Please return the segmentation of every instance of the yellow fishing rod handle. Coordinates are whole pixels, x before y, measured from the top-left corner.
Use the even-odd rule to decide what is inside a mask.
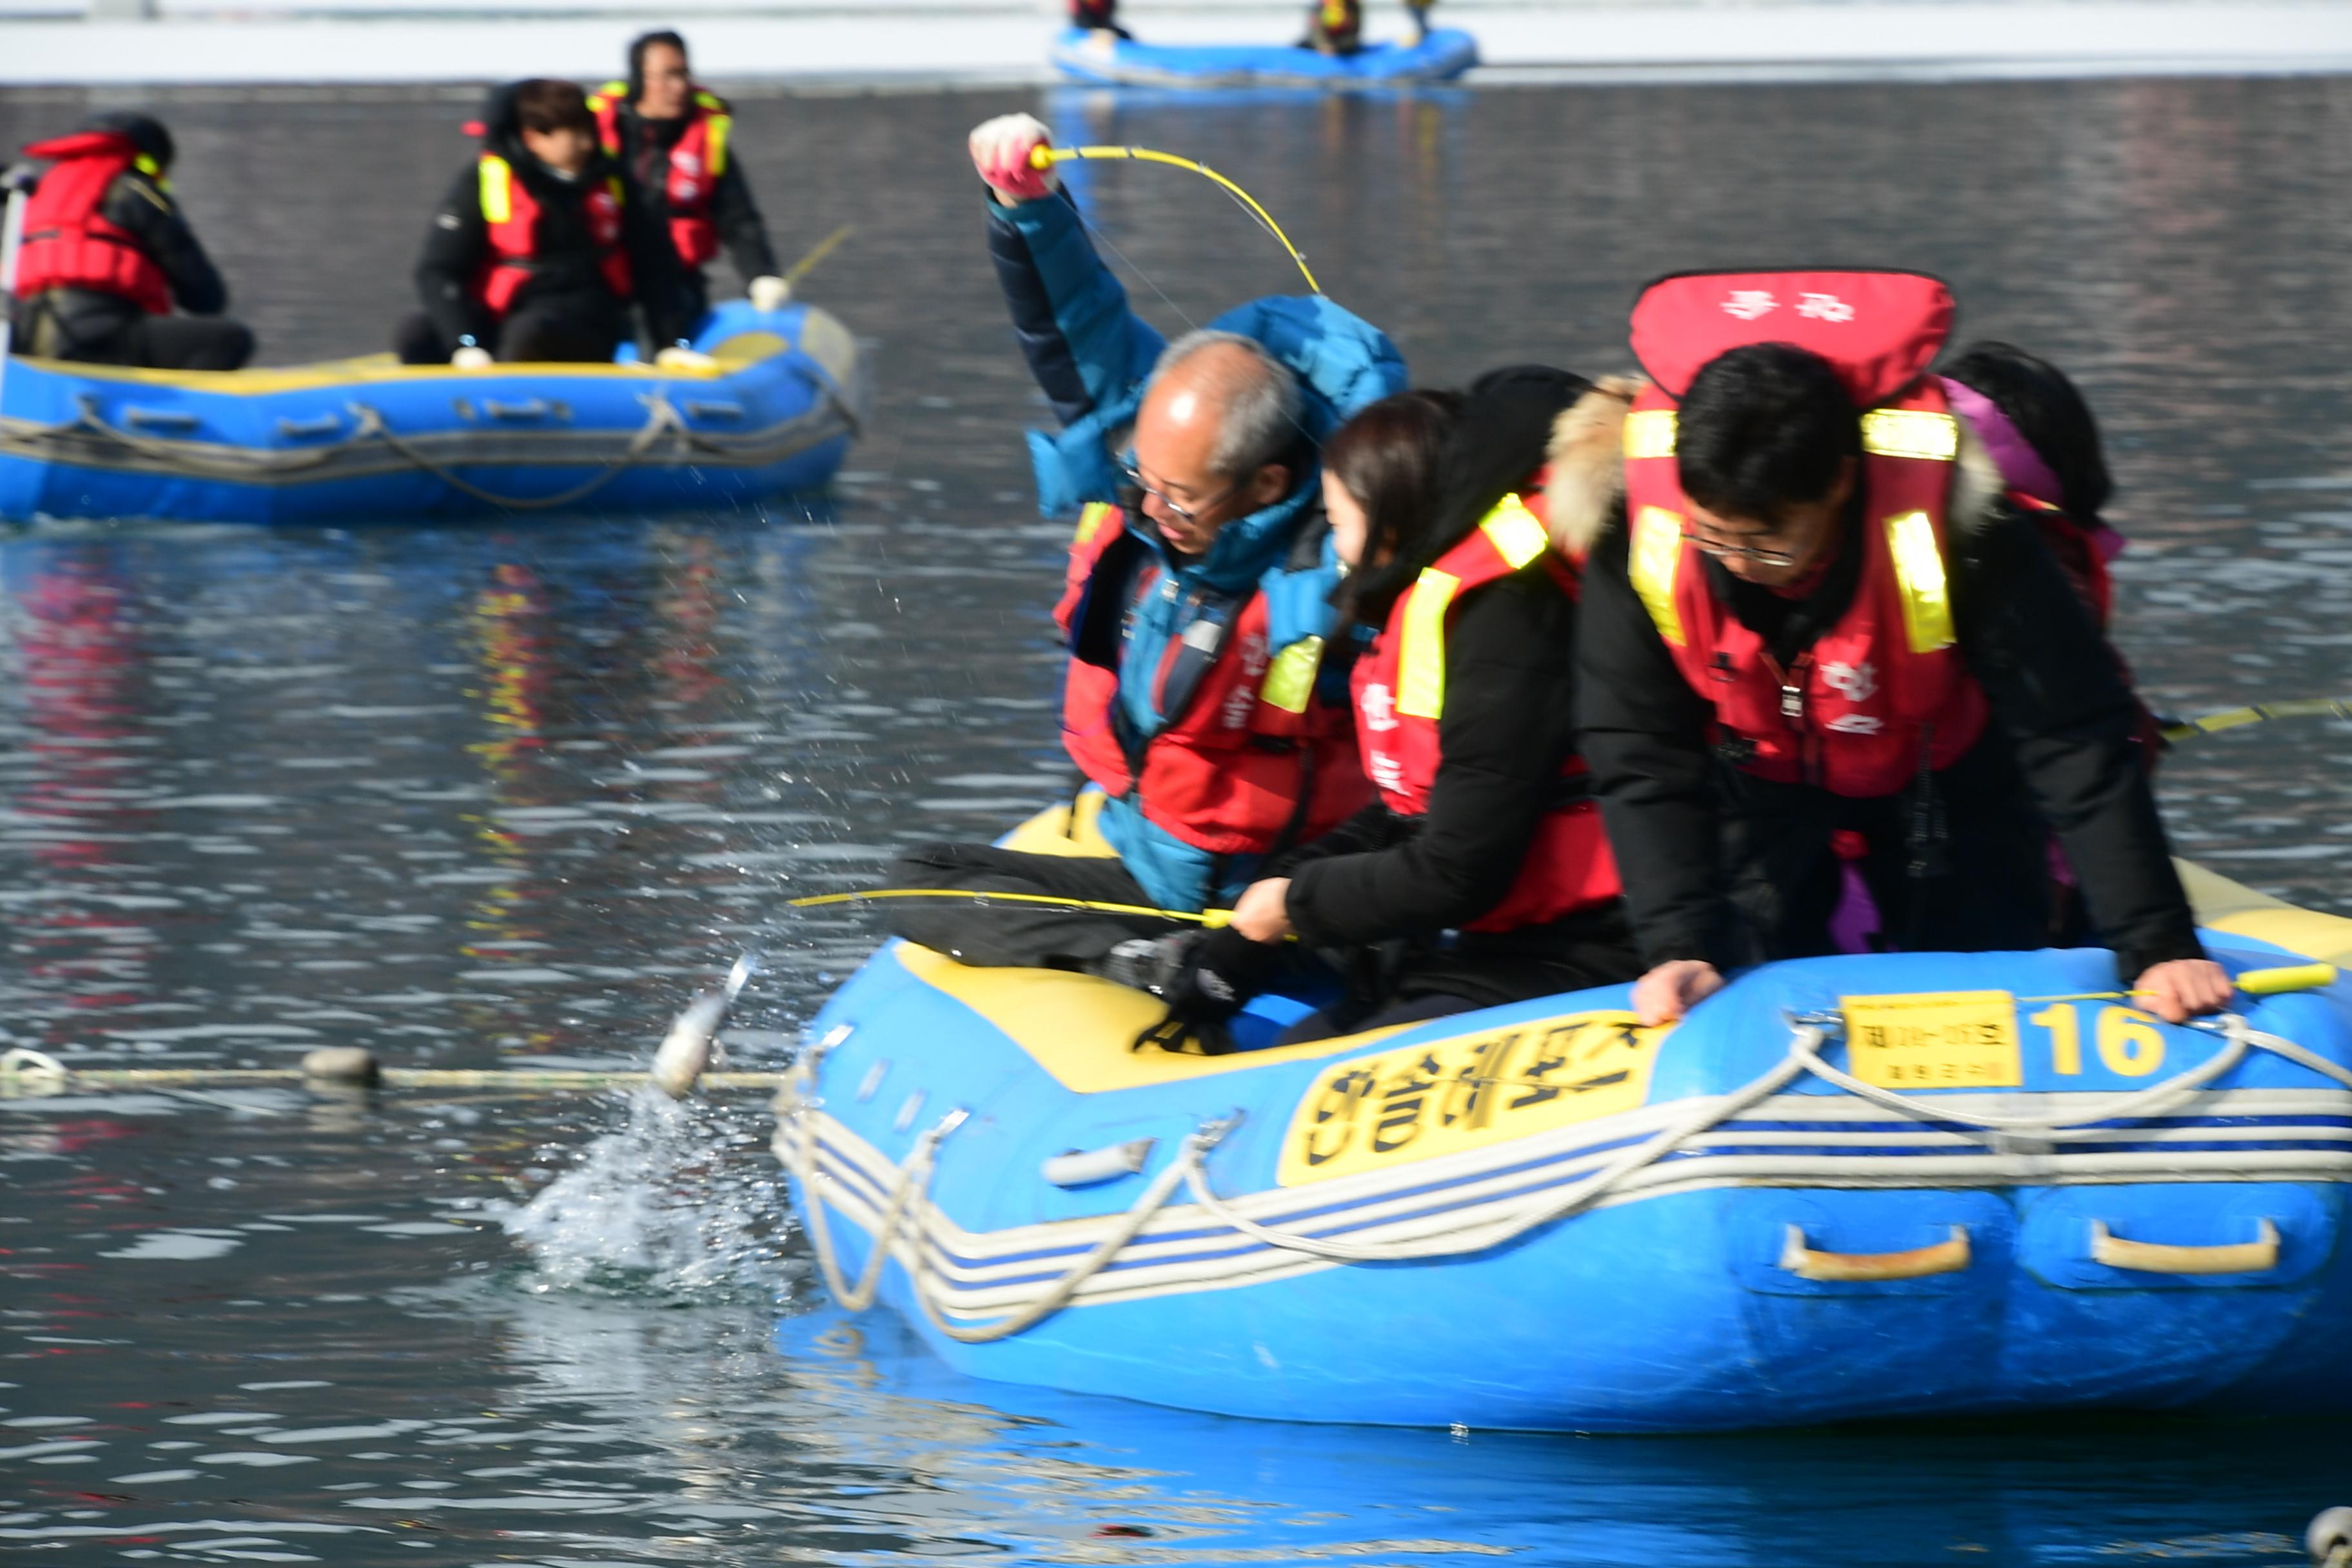
[[[1027,160],[1033,169],[1043,172],[1060,163],[1075,161],[1137,161],[1159,163],[1196,173],[1233,195],[1278,240],[1298,268],[1313,294],[1324,293],[1305,258],[1267,210],[1249,193],[1228,177],[1201,163],[1151,149],[1133,146],[1094,145],[1060,149],[1043,142],[1033,148]]]

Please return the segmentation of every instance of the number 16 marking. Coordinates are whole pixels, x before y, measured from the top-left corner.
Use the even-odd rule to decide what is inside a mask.
[[[2095,1048],[2103,1067],[2124,1078],[2152,1075],[2162,1064],[2166,1051],[2166,1040],[2149,1016],[2126,1006],[2109,1005],[2101,1006],[2095,1026]],[[2083,1071],[2081,1026],[2076,1005],[2061,1003],[2030,1016],[2028,1022],[2046,1028],[2051,1035],[2053,1070],[2062,1076],[2078,1075]]]

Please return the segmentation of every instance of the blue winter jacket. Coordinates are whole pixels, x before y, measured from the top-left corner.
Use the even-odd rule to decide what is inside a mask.
[[[1074,202],[1058,195],[1009,207],[990,202],[990,246],[1024,353],[1064,427],[1058,435],[1029,434],[1042,512],[1065,516],[1089,501],[1118,503],[1125,482],[1113,437],[1123,443],[1165,339],[1132,311],[1123,287],[1097,256]],[[1319,470],[1307,463],[1288,497],[1221,529],[1208,553],[1190,562],[1176,556],[1145,521],[1130,512],[1127,527],[1156,557],[1177,591],[1149,595],[1135,606],[1119,654],[1120,707],[1133,731],[1148,740],[1168,721],[1153,707],[1151,686],[1164,652],[1198,613],[1193,590],[1243,596],[1254,586],[1267,595],[1272,650],[1331,631],[1330,593],[1339,576],[1320,505]],[[1307,436],[1318,446],[1355,411],[1407,385],[1403,359],[1384,333],[1323,297],[1276,297],[1252,300],[1209,323],[1255,339],[1299,376]],[[1102,813],[1101,830],[1132,874],[1160,907],[1194,910],[1230,901],[1255,876],[1256,857],[1219,857],[1178,839],[1147,819],[1132,800],[1114,800]],[[1324,677],[1344,700],[1344,668],[1327,667]]]

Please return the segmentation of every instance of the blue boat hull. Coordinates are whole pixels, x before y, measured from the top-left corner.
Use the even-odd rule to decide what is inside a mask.
[[[1052,62],[1067,79],[1094,85],[1207,89],[1267,87],[1349,89],[1454,79],[1477,63],[1476,41],[1465,31],[1437,28],[1417,45],[1377,44],[1346,56],[1327,56],[1311,49],[1279,46],[1180,46],[1150,44],[1073,29],[1063,32],[1051,53]]]
[[[734,300],[716,308],[699,327],[695,345],[720,358],[712,370],[668,372],[644,365],[499,365],[478,371],[397,366],[387,358],[225,374],[126,370],[34,359],[12,360],[0,388],[0,520],[123,518],[270,524],[456,519],[537,511],[643,512],[740,506],[824,486],[838,468],[861,421],[867,395],[855,340],[826,312],[798,303],[767,315]]]
[[[2341,1246],[2351,1108],[2352,992],[2341,985],[2248,1004],[2249,1028],[2315,1055],[2330,1071],[2207,1029],[2174,1029],[2093,994],[2115,984],[2104,952],[1831,957],[1751,973],[1673,1031],[1633,1030],[1620,986],[1444,1019],[1400,1032],[1208,1058],[1128,1051],[1150,1000],[1084,976],[969,969],[899,943],[877,954],[815,1019],[803,1097],[777,1134],[803,1225],[854,1296],[879,1231],[890,1238],[875,1294],[958,1369],[982,1377],[1283,1420],[1588,1431],[1699,1431],[1880,1417],[2108,1407],[2315,1414],[2352,1394],[2352,1249]],[[1990,1005],[2012,1023],[2005,1084],[1892,1089],[1890,1108],[1807,1068],[1743,1107],[1732,1100],[1791,1061],[1792,1015],[1861,1022],[1870,1008]],[[2352,923],[2296,912],[2297,948],[2219,926],[2208,939],[2234,971],[2284,964],[2315,946],[2352,947]],[[1118,1236],[1202,1129],[1224,1130],[1195,1163],[1217,1210],[1178,1184],[1126,1242]],[[1901,1072],[1832,1031],[1816,1054],[1827,1074]],[[1963,1028],[1927,1053],[1933,1070],[1984,1078],[1986,1061]],[[2228,1069],[2137,1116],[2102,1112],[2217,1063]],[[2055,1132],[1987,1131],[1946,1114],[2046,1121]],[[1341,1261],[1300,1248],[1338,1241],[1380,1256]]]

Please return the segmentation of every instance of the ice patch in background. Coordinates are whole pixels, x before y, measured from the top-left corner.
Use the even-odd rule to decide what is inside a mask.
[[[787,1202],[765,1139],[769,1113],[764,1100],[672,1102],[647,1090],[614,1101],[625,1122],[576,1150],[565,1170],[528,1202],[488,1210],[530,1253],[533,1289],[591,1289],[711,1300],[756,1298],[772,1302],[789,1294],[792,1275],[783,1255]]]
[[[242,1238],[233,1232],[161,1230],[142,1235],[128,1248],[101,1252],[103,1258],[130,1260],[197,1260],[222,1257],[240,1246]]]

